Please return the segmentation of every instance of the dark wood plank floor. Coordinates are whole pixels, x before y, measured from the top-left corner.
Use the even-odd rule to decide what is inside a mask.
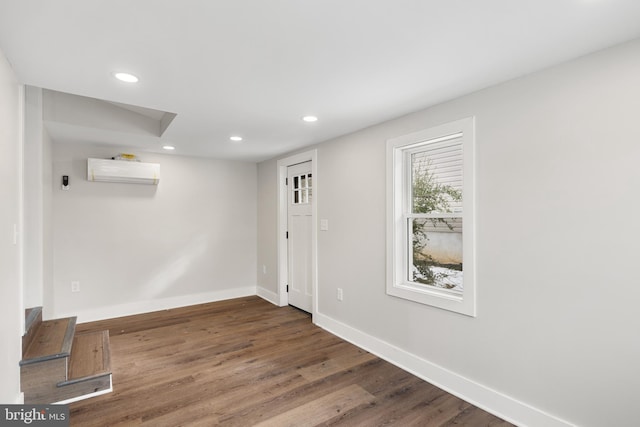
[[[386,425],[409,426],[507,426],[511,425],[330,334],[312,324],[309,315],[290,307],[278,308],[255,296],[78,325],[77,331],[110,330],[113,374],[113,393],[74,403],[70,407],[71,426],[215,426],[373,426]]]

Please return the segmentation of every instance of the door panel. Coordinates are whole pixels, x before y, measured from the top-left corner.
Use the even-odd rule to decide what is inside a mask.
[[[308,312],[312,312],[313,291],[312,287],[311,254],[313,186],[313,178],[311,174],[311,162],[306,162],[288,167],[288,183],[287,187],[288,197],[288,227],[288,266],[289,304]]]

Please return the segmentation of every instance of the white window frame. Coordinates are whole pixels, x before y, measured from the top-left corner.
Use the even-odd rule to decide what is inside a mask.
[[[386,286],[387,294],[470,316],[476,317],[475,239],[475,119],[470,117],[387,140],[387,282]],[[438,141],[460,133],[463,150],[463,263],[464,279],[462,292],[452,292],[426,285],[422,285],[410,282],[408,276],[411,244],[408,229],[408,219],[420,215],[412,214],[410,210],[411,172],[410,162],[407,161],[408,153],[415,152],[417,147]],[[447,214],[437,214],[438,218],[448,216]]]

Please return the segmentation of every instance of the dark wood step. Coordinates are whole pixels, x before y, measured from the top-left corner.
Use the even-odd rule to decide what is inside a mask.
[[[36,329],[33,337],[23,353],[23,358],[19,365],[23,366],[29,364],[70,356],[76,323],[76,317],[58,319],[41,322]]]
[[[32,342],[36,333],[36,332],[42,321],[42,307],[33,307],[25,310],[25,332],[22,338],[22,353],[24,357],[24,353],[25,354],[28,347]]]
[[[69,361],[69,368],[67,380],[58,383],[54,394],[56,403],[67,403],[110,392],[112,388],[112,382],[110,360],[109,335],[108,331],[95,332],[79,334],[75,336]]]
[[[67,403],[110,392],[112,388],[112,377],[111,373],[109,335],[107,330],[97,332],[81,333],[76,335],[72,333],[67,357],[61,356],[67,351],[56,353],[58,357],[48,356],[39,356],[23,360],[21,364],[21,378],[22,388],[25,394],[25,402],[30,404],[39,403]],[[75,318],[61,319],[55,329],[43,327],[44,332],[51,332],[59,337],[62,333],[57,329],[63,327],[59,324],[67,323],[68,328],[71,322],[75,333]],[[42,343],[42,348],[48,347],[53,348],[51,341],[57,340],[51,340]]]
[[[91,377],[106,375],[111,374],[109,339],[109,331],[99,331],[90,333],[76,334],[73,343],[69,364],[69,373],[67,383]]]

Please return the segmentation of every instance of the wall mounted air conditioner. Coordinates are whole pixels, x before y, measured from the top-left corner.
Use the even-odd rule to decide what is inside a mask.
[[[160,177],[160,165],[155,163],[146,163],[134,161],[113,160],[89,158],[87,165],[87,179],[90,181],[111,182],[143,184],[158,185]]]

